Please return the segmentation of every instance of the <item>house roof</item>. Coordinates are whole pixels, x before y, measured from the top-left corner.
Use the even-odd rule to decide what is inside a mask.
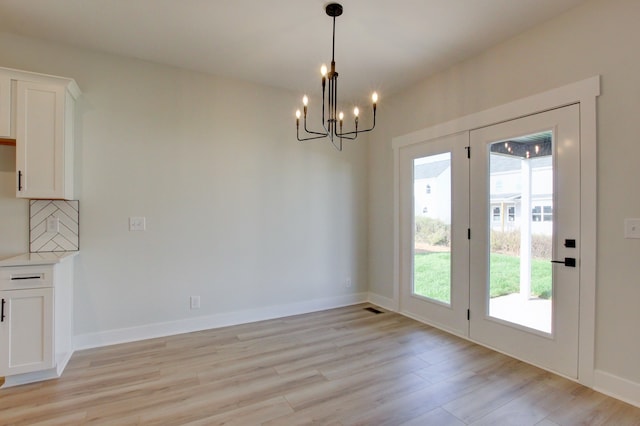
[[[450,160],[443,160],[439,161],[414,166],[414,179],[427,179],[437,177],[450,167]]]

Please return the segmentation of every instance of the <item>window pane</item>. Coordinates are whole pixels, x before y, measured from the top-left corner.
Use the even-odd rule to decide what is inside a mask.
[[[446,153],[414,159],[414,254],[413,277],[413,294],[435,300],[442,303],[450,304],[451,285],[451,153]]]
[[[493,220],[495,221],[499,221],[501,217],[500,213],[500,209],[499,207],[495,207],[493,210]]]
[[[490,219],[489,294],[489,316],[550,333],[552,321],[551,299],[552,293],[552,275],[551,258],[553,213],[551,204],[553,199],[552,132],[545,132],[505,141],[495,142],[489,146],[490,162],[490,181],[496,181],[499,177],[505,185],[499,191],[497,185],[490,186],[489,203],[492,208]],[[508,221],[496,220],[496,204],[503,207],[498,212],[507,208]]]

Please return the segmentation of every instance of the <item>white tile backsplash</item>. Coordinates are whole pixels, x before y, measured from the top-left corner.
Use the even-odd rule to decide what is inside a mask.
[[[75,251],[79,250],[79,200],[68,201],[64,200],[30,200],[30,252],[52,252]],[[47,231],[47,218],[57,218],[59,224],[57,232],[53,231]]]

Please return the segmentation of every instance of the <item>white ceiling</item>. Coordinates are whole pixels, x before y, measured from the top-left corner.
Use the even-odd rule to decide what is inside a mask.
[[[332,21],[324,12],[326,0],[0,0],[0,28],[5,31],[229,77],[310,93],[320,92],[320,64],[330,62]],[[354,99],[366,98],[375,88],[383,97],[517,34],[582,2],[577,0],[341,0],[345,13],[336,20],[336,67],[339,74],[340,95]]]

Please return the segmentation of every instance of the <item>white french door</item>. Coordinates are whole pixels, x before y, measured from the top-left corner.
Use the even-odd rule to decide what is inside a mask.
[[[401,283],[400,300],[403,313],[465,337],[468,332],[467,314],[469,293],[468,281],[469,243],[467,236],[469,169],[467,155],[468,131],[403,148],[400,153],[400,180],[401,254]]]
[[[470,225],[472,236],[470,242],[470,337],[481,343],[569,377],[578,378],[578,326],[579,322],[580,172],[579,105],[573,105],[470,131],[471,160]]]
[[[542,367],[576,379],[578,372],[578,357],[580,230],[580,163],[579,108],[577,104],[400,148],[399,152],[400,310],[405,314]]]

